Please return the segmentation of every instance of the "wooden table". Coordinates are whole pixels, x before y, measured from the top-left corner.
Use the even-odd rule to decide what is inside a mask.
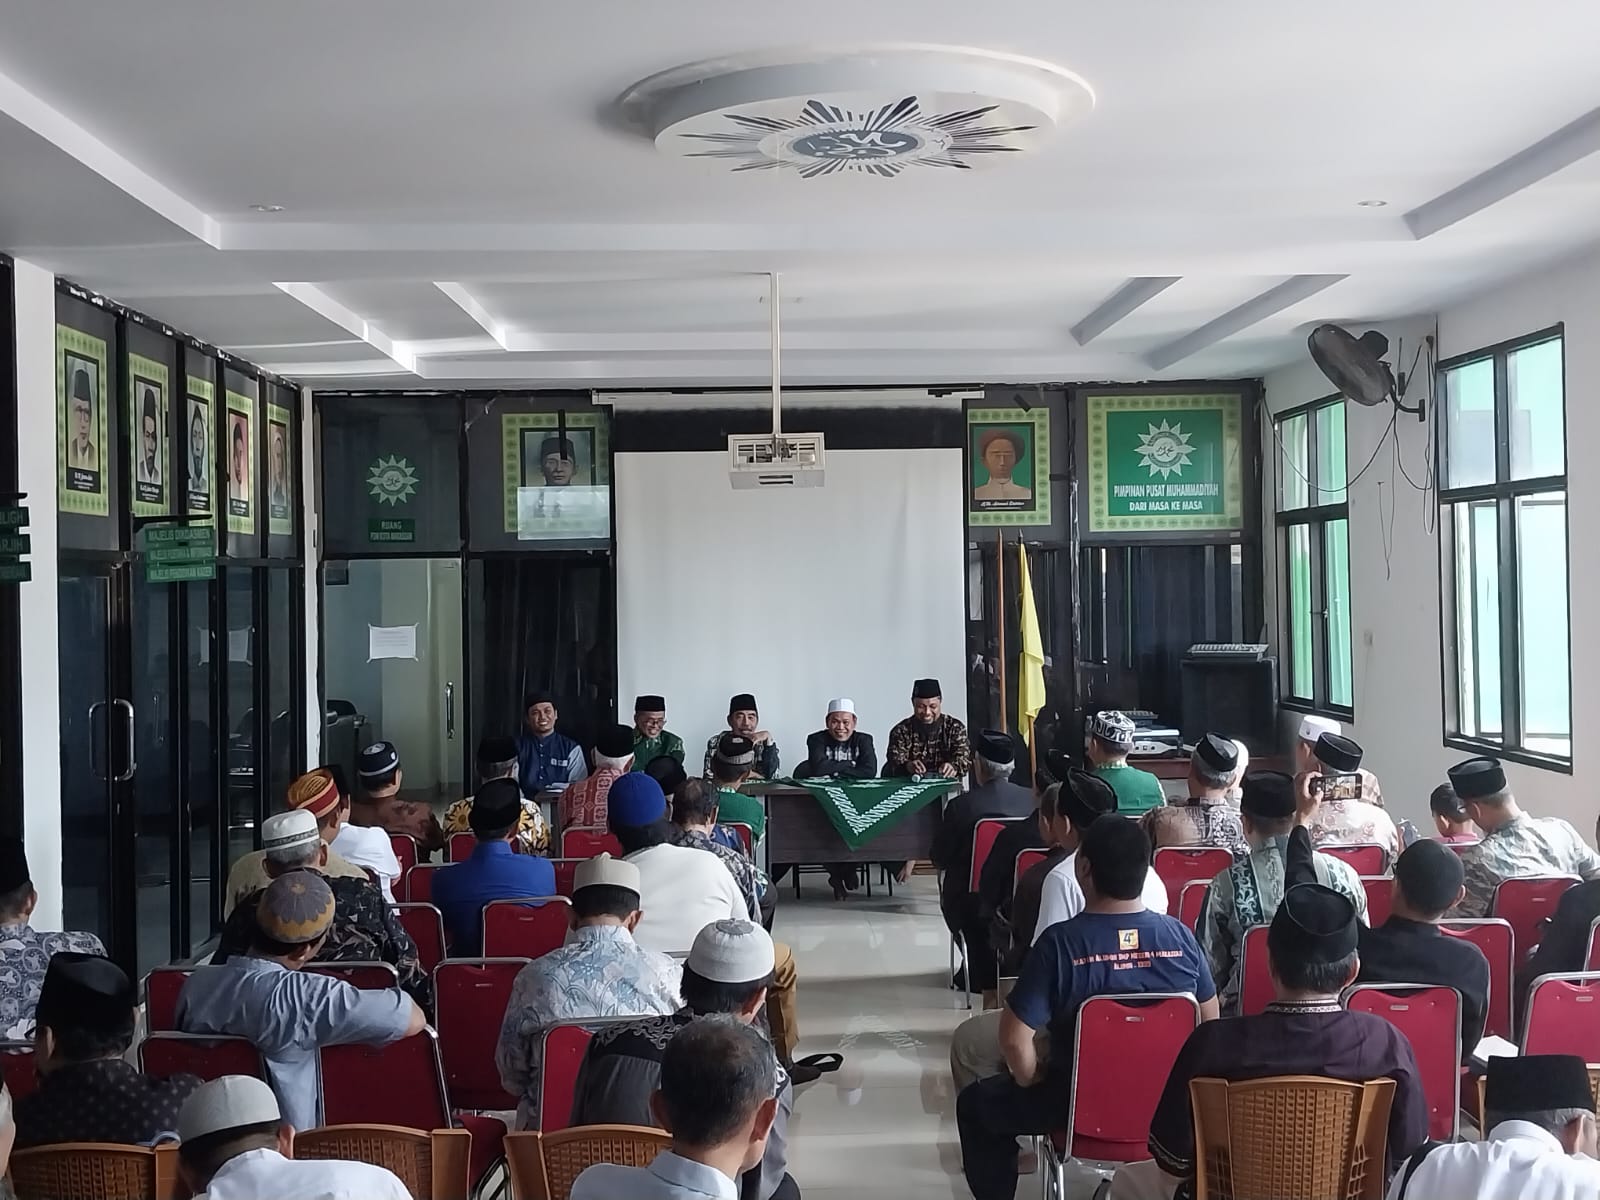
[[[855,850],[849,848],[810,792],[797,786],[771,785],[760,789],[767,806],[766,859],[769,867],[805,864],[893,862],[928,859],[940,820],[942,805],[939,801],[930,802]],[[960,787],[952,780],[951,795]]]

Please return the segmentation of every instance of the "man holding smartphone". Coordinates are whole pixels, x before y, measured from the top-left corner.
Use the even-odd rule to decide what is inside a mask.
[[[1361,769],[1363,750],[1353,739],[1336,734],[1323,732],[1313,747],[1313,762],[1307,782],[1311,795],[1319,801],[1310,828],[1314,846],[1376,844],[1385,847],[1389,863],[1393,863],[1400,852],[1399,835],[1395,823],[1384,809],[1366,799],[1365,777]]]

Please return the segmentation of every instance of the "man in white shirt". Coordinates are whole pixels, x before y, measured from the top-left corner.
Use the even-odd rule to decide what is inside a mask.
[[[1489,1130],[1487,1140],[1425,1147],[1399,1168],[1388,1192],[1388,1200],[1429,1200],[1436,1197],[1452,1200],[1500,1200],[1504,1197],[1536,1197],[1540,1200],[1591,1200],[1600,1195],[1600,1162],[1596,1162],[1597,1140],[1594,1102],[1584,1059],[1574,1056],[1491,1057],[1487,1070],[1484,1126]]]
[[[1062,784],[1057,811],[1050,830],[1051,837],[1070,852],[1047,876],[1042,887],[1039,914],[1032,938],[1034,944],[1051,925],[1073,918],[1085,909],[1085,898],[1076,878],[1076,853],[1084,832],[1099,816],[1116,811],[1116,794],[1100,775],[1073,769]],[[1152,912],[1165,914],[1167,909],[1167,890],[1153,869],[1147,869],[1142,895],[1143,907]]]
[[[634,930],[634,939],[644,948],[664,953],[688,953],[703,927],[722,919],[746,919],[746,903],[731,873],[713,853],[669,843],[675,832],[667,819],[666,798],[658,782],[647,774],[633,773],[617,778],[608,796],[608,827],[623,845],[624,859],[639,869],[643,914]]]
[[[599,1163],[583,1171],[570,1191],[573,1200],[738,1200],[740,1175],[760,1163],[776,1112],[776,1069],[771,1048],[759,1031],[726,1014],[696,1018],[673,1037],[662,1057],[659,1089],[651,1096],[651,1109],[658,1123],[672,1135],[672,1149],[659,1154],[647,1169]]]
[[[291,1158],[294,1129],[283,1122],[271,1087],[252,1077],[231,1074],[204,1084],[189,1097],[180,1111],[178,1171],[194,1200],[410,1200],[410,1193],[398,1177],[385,1168],[358,1162],[322,1159],[297,1161]]]
[[[392,887],[399,879],[401,868],[389,833],[381,827],[354,826],[349,821],[353,796],[336,767],[323,767],[333,785],[333,796],[321,799],[309,810],[317,817],[324,840],[349,863],[372,872],[386,901],[395,903]]]

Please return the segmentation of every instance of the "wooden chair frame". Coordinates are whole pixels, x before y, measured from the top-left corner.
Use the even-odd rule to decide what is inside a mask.
[[[645,1166],[661,1151],[670,1148],[670,1136],[660,1129],[622,1125],[599,1125],[558,1131],[553,1133],[515,1132],[506,1134],[505,1145],[512,1200],[569,1200],[572,1184],[584,1168],[599,1162],[619,1162],[623,1165]],[[586,1143],[610,1144],[624,1149],[622,1153],[609,1156],[598,1154],[579,1165],[567,1159],[576,1157],[569,1148],[581,1147]]]
[[[9,1173],[19,1200],[61,1200],[66,1197],[114,1195],[120,1200],[176,1200],[179,1186],[176,1143],[164,1143],[152,1148],[105,1143],[79,1142],[37,1147],[12,1153]]]
[[[337,1159],[363,1162],[384,1167],[399,1177],[416,1200],[468,1200],[470,1193],[469,1169],[472,1135],[465,1129],[440,1129],[424,1132],[403,1127],[377,1124],[348,1124],[321,1127],[294,1133],[293,1157],[297,1159]]]

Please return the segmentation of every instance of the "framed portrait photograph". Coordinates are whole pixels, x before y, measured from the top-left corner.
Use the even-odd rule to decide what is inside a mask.
[[[167,470],[168,466],[167,421],[168,371],[166,364],[130,353],[128,357],[128,423],[133,470],[131,474],[131,509],[135,516],[159,516],[168,514]]]
[[[110,505],[107,458],[111,451],[107,441],[108,423],[104,391],[106,376],[106,342],[68,326],[57,324],[58,369],[57,390],[58,507],[61,511],[101,516],[109,515]]]
[[[973,408],[966,411],[968,525],[997,527],[1049,525],[1051,521],[1049,412],[1042,405],[1026,412],[1019,408]]]
[[[268,532],[275,535],[292,535],[294,528],[292,506],[292,472],[290,462],[290,412],[277,405],[267,404],[267,442],[266,447]]]
[[[214,441],[213,412],[214,386],[207,380],[190,375],[186,382],[186,418],[182,458],[185,477],[185,511],[191,515],[210,515],[212,511],[212,469]]]
[[[509,413],[502,416],[506,528],[520,540],[603,540],[611,537],[609,432],[605,416],[597,412],[574,413]]]
[[[228,527],[231,532],[250,534],[256,531],[253,503],[254,423],[254,398],[230,391],[227,395],[226,449],[228,468],[228,490],[227,497]]]

